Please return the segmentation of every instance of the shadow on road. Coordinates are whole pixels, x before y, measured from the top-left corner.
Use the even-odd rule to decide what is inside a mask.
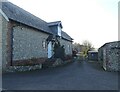
[[[87,61],[85,62],[88,63],[91,68],[92,66],[92,68],[100,71],[104,71],[104,70],[101,66],[97,61],[91,61],[93,62]]]
[[[96,61],[92,61],[84,60],[76,60],[76,62],[77,62],[79,67],[89,67],[95,70],[101,71],[105,71],[104,70],[100,64]]]

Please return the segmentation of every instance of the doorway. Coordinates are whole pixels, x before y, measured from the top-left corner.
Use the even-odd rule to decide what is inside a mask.
[[[48,45],[48,58],[51,58],[52,56],[52,42],[50,41]]]

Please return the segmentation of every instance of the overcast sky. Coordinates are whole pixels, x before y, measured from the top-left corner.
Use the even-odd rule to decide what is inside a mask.
[[[120,1],[120,0],[8,0],[11,2],[17,5],[31,13],[47,22],[58,21],[62,21],[63,29],[63,31],[67,32],[74,40],[74,42],[79,42],[80,44],[85,40],[89,40],[94,46],[94,47],[98,48],[107,42],[116,41],[118,40],[118,1]]]

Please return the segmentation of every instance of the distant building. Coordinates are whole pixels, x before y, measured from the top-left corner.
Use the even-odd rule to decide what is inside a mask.
[[[98,61],[98,51],[88,51],[88,60],[94,61]]]
[[[85,50],[86,49],[88,48],[86,46],[75,43],[73,45],[73,50],[77,51],[79,53],[83,53]]]
[[[120,71],[120,41],[115,41],[117,42],[110,42],[105,44],[99,48],[98,53],[98,59],[101,65],[105,70],[112,71]]]

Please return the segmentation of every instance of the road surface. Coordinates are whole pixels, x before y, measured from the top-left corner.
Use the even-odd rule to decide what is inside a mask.
[[[77,62],[70,63],[70,64],[55,68],[52,68],[39,70],[27,72],[11,73],[9,73],[3,74],[3,89],[10,90],[117,90],[118,88],[118,73],[116,72],[107,72],[102,69],[97,63],[93,62],[86,62],[88,61],[81,62],[75,61]]]

